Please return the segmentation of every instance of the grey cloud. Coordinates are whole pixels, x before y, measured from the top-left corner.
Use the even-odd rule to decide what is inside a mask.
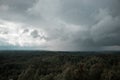
[[[94,40],[94,41],[103,46],[105,45],[105,46],[120,45],[119,40],[120,40],[119,35],[120,37],[120,30],[119,32],[120,28],[120,17],[118,16],[119,17],[106,16],[105,18],[100,21],[99,22],[99,23],[93,26],[92,32],[92,36]]]
[[[47,40],[47,38],[42,32],[35,30],[34,30],[29,34],[34,38],[44,39]]]
[[[38,0],[0,0],[0,11],[1,9],[0,17],[1,19],[6,20],[17,22],[28,23],[29,25],[32,21],[30,20],[34,19],[35,20],[34,18],[38,19],[37,18],[36,16],[29,15],[27,12],[27,10],[33,6],[37,1]]]
[[[66,0],[62,1],[61,17],[66,21],[74,24],[79,24],[88,25],[90,26],[96,23],[96,20],[94,19],[94,15],[95,17],[98,12],[99,14],[99,9],[106,9],[110,10],[112,15],[115,14],[115,15],[119,15],[119,11],[120,13],[119,8],[120,6],[119,5],[120,1],[118,0],[113,0],[115,1],[111,0],[99,0],[101,1],[95,0],[73,0],[75,1],[71,0]]]
[[[73,0],[67,0],[63,1],[63,7],[61,15],[63,20],[69,23],[75,24],[78,25],[89,25],[87,26],[91,27],[87,33],[88,35],[86,36],[86,32],[83,32],[82,35],[87,37],[85,40],[82,40],[82,38],[80,34],[80,31],[76,36],[79,38],[73,37],[74,39],[72,43],[73,44],[77,47],[74,48],[80,47],[79,48],[87,47],[85,48],[89,47],[87,46],[97,48],[101,48],[101,46],[110,46],[119,45],[119,35],[120,25],[119,8],[119,1],[106,0],[102,1],[90,0],[92,2],[90,2],[87,0],[85,1],[87,2],[83,3],[83,0],[79,1],[80,0],[71,1]],[[99,15],[100,13],[100,9],[102,9],[103,10],[102,14],[100,17]],[[98,17],[98,15],[100,19],[101,20],[97,20],[96,17]],[[103,13],[105,11],[107,12]]]
[[[4,31],[6,30],[0,28],[0,34],[4,34],[2,35],[7,34],[8,34],[8,31]]]
[[[31,32],[31,36],[33,36],[33,38],[36,38],[40,36],[37,30],[35,30]]]
[[[30,35],[34,38],[46,38],[48,42],[49,43],[44,45],[48,46],[47,49],[48,49],[52,48],[53,50],[57,49],[62,50],[99,50],[106,49],[103,47],[108,46],[113,46],[117,45],[120,46],[120,37],[119,39],[120,33],[120,9],[119,11],[120,4],[119,6],[120,1],[118,0],[0,0],[0,5],[8,6],[8,11],[7,8],[3,11],[4,10],[0,8],[2,11],[0,14],[0,18],[3,19],[10,21],[16,22],[16,21],[24,24],[28,24],[44,30],[48,34],[48,38],[45,37],[40,35],[38,30],[36,30],[32,31]],[[25,33],[30,32],[28,31],[30,30],[26,29],[22,32]]]
[[[27,10],[27,9],[33,5],[36,1],[37,0],[0,0],[0,5],[7,5],[8,6],[10,10],[17,12],[21,12],[20,13]]]
[[[23,33],[25,33],[29,32],[29,29],[24,29]]]

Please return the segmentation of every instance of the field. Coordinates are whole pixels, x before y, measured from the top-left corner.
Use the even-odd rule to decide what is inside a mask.
[[[109,52],[105,51],[107,52],[61,52],[43,51],[0,51],[0,80],[120,80],[120,52],[115,52],[113,51]]]

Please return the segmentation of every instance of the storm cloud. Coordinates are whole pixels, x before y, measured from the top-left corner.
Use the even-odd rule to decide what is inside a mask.
[[[8,49],[12,47],[16,47],[18,49],[23,49],[21,48],[30,49],[36,49],[41,50],[39,49],[50,50],[65,50],[69,51],[96,50],[120,50],[120,9],[119,11],[120,4],[119,6],[120,2],[119,0],[0,0],[0,48],[3,49],[5,45]]]

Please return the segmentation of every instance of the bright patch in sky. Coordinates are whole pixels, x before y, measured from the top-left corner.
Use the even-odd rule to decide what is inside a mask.
[[[47,50],[59,50],[66,51],[64,50],[71,51],[79,51],[84,50],[82,51],[91,50],[114,50],[119,49],[120,43],[120,0],[0,0],[0,49],[20,49],[25,47],[25,49],[42,49],[40,48]],[[118,46],[116,47],[113,46]]]
[[[8,43],[8,44],[16,46],[17,45],[22,47],[23,46],[39,46],[44,44],[47,40],[46,41],[47,36],[42,29],[41,31],[39,27],[38,29],[31,26],[26,27],[25,25],[17,23],[6,21],[4,21],[0,20],[0,24],[1,22],[0,27],[0,40],[6,42],[4,43]]]

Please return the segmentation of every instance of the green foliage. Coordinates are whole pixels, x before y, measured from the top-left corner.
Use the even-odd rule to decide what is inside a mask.
[[[22,52],[22,54],[15,54],[15,52],[10,55],[11,54],[0,54],[0,80],[120,80],[120,75],[119,77],[120,71],[120,55],[118,54],[111,54],[102,55],[104,54],[98,55],[91,55],[81,56],[81,54],[74,54],[70,53],[65,54],[56,52],[43,52],[44,54],[37,52],[32,54],[31,51],[29,54],[25,52]]]

